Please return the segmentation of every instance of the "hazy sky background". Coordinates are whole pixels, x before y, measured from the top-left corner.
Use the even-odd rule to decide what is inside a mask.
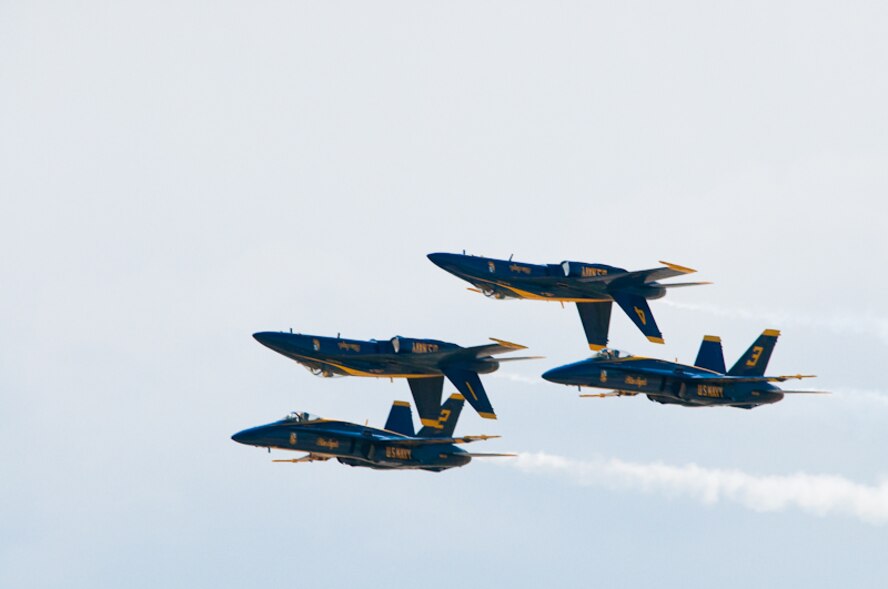
[[[885,218],[888,183],[888,10],[885,3],[737,2],[244,2],[46,3],[0,1],[0,460],[0,587],[428,586],[721,586],[884,587],[888,581],[888,394],[883,385],[888,338]],[[588,355],[576,310],[553,303],[487,301],[426,260],[427,252],[461,251],[542,263],[573,259],[644,269],[665,260],[693,267],[713,286],[677,290],[651,305],[667,345],[650,345],[621,312],[612,316],[611,343],[636,353],[692,361],[703,334],[721,334],[729,365],[765,327],[783,330],[768,372],[818,374],[802,385],[836,392],[831,397],[799,396],[752,411],[666,407],[642,399],[578,399],[575,390],[539,381],[541,371]],[[447,473],[377,472],[328,463],[285,466],[228,438],[234,431],[273,420],[294,409],[381,426],[394,399],[410,399],[406,382],[348,378],[321,380],[253,341],[253,331],[289,329],[358,338],[431,337],[474,346],[493,336],[525,344],[546,360],[507,365],[484,381],[500,418],[492,423],[465,411],[458,433],[503,435],[476,450],[527,452],[519,460],[479,461]]]

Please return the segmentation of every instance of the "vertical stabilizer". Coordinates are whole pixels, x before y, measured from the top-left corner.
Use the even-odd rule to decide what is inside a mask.
[[[452,394],[441,407],[436,426],[425,426],[416,434],[420,437],[452,437],[460,414],[465,401],[464,397],[460,394]]]
[[[730,370],[727,375],[734,376],[763,376],[780,333],[777,329],[766,329],[740,358]]]
[[[718,336],[706,335],[703,339],[696,359],[694,365],[698,367],[714,371],[722,374],[726,374],[726,369],[721,341]]]
[[[414,429],[412,417],[412,411],[409,403],[404,401],[394,401],[384,428],[389,431],[410,436],[414,436]]]

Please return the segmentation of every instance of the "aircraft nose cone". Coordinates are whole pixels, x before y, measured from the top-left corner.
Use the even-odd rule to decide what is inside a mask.
[[[288,333],[274,332],[258,332],[253,334],[253,336],[259,343],[276,351],[286,347],[287,343],[293,344],[295,339],[293,335]]]
[[[542,378],[553,383],[570,385],[577,384],[578,379],[584,371],[584,367],[580,365],[570,364],[551,369],[543,374]]]
[[[455,258],[454,254],[442,253],[432,253],[427,255],[428,259],[435,264],[443,269],[447,269],[452,266]]]
[[[262,446],[267,445],[267,428],[261,426],[241,430],[230,437],[235,442],[247,445]]]

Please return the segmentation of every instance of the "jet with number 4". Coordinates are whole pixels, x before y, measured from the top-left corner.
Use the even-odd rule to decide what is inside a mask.
[[[478,375],[497,371],[501,362],[529,359],[533,357],[514,357],[497,359],[492,356],[527,348],[518,344],[492,338],[495,343],[465,348],[452,343],[428,339],[414,339],[397,336],[383,341],[372,340],[366,341],[279,332],[259,332],[252,337],[269,348],[302,364],[315,375],[326,377],[350,375],[366,377],[407,379],[423,425],[433,426],[437,421],[446,376],[482,418],[496,419],[496,415]]]
[[[634,356],[610,349],[604,349],[590,359],[552,369],[542,375],[545,380],[565,385],[611,389],[611,392],[579,395],[583,397],[600,397],[645,395],[652,401],[664,404],[676,404],[689,407],[726,406],[748,409],[781,401],[786,394],[823,393],[818,391],[780,389],[772,383],[794,379],[813,378],[813,375],[765,376],[765,371],[780,332],[769,328],[763,332],[730,370],[726,370],[720,338],[716,336],[705,336],[693,366],[655,359]]]
[[[511,454],[469,453],[457,446],[500,436],[473,436],[453,437],[453,433],[464,402],[462,395],[454,394],[440,408],[435,427],[425,426],[415,434],[410,404],[402,401],[394,401],[384,430],[348,422],[324,419],[304,412],[293,412],[280,421],[244,430],[233,435],[232,440],[243,444],[261,447],[306,452],[305,456],[293,459],[278,459],[273,461],[294,463],[324,461],[334,458],[342,464],[380,469],[417,469],[438,472],[467,464],[475,457],[515,456]]]
[[[603,349],[607,344],[612,303],[616,302],[647,338],[651,342],[664,343],[663,337],[646,301],[663,297],[670,288],[709,284],[708,282],[691,282],[660,284],[659,280],[691,273],[696,270],[665,262],[663,267],[633,271],[602,264],[568,261],[557,264],[540,265],[461,254],[433,253],[427,256],[436,265],[473,285],[471,290],[496,299],[512,298],[576,303],[589,346],[593,350]]]

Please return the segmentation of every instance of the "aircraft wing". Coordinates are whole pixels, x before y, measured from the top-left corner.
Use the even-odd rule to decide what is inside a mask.
[[[732,377],[728,376],[722,377],[714,377],[707,375],[692,375],[686,375],[687,379],[699,382],[730,383],[756,383],[783,382],[787,380],[798,379],[815,378],[817,375],[803,375],[799,374],[795,375],[766,376],[756,377]]]
[[[575,279],[579,282],[584,283],[600,283],[604,284],[621,283],[631,283],[640,284],[653,282],[660,280],[682,275],[696,272],[696,270],[667,262],[660,261],[664,266],[656,268],[634,271],[617,274],[611,274],[600,276],[595,276]]]
[[[446,438],[430,437],[396,438],[398,439],[385,440],[385,443],[403,446],[438,445],[443,444],[464,444],[492,439],[501,437],[497,435],[476,435],[474,436],[467,436]]]
[[[333,457],[332,456],[313,453],[310,453],[306,455],[298,458],[292,459],[275,459],[271,462],[280,463],[299,463],[319,461],[326,461]]]

